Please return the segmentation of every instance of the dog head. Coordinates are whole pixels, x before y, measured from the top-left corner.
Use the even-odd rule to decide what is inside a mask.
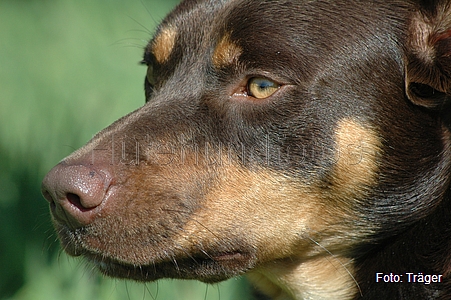
[[[145,281],[168,277],[215,282],[246,273],[271,296],[284,295],[294,298],[321,296],[350,297],[359,293],[359,258],[372,253],[368,245],[383,244],[386,239],[392,239],[435,211],[448,198],[451,157],[450,106],[451,9],[448,1],[422,2],[388,1],[231,1],[185,0],[167,16],[145,49],[143,63],[148,67],[145,82],[146,104],[98,133],[89,143],[60,162],[44,179],[43,194],[50,203],[54,224],[65,249],[69,254],[86,256],[106,275]]]

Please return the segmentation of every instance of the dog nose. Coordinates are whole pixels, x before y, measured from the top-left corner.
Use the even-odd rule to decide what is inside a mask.
[[[42,184],[42,193],[44,197],[50,204],[51,210],[54,217],[59,223],[64,223],[68,226],[75,229],[91,223],[100,213],[102,204],[106,198],[106,194],[111,184],[112,178],[111,174],[104,169],[100,170],[84,165],[68,165],[64,163],[60,163],[53,168],[45,177]]]

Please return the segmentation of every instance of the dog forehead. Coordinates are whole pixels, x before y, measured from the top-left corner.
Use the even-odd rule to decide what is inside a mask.
[[[346,67],[354,63],[367,64],[366,56],[381,52],[387,57],[400,50],[396,41],[400,40],[404,22],[403,17],[394,17],[394,15],[405,16],[404,8],[393,7],[393,1],[368,1],[364,0],[351,4],[346,1],[332,1],[242,0],[220,1],[184,0],[162,22],[154,38],[146,48],[146,54],[151,53],[160,69],[160,78],[166,78],[180,66],[184,66],[184,70],[203,70],[211,65],[218,70],[232,66],[228,71],[243,73],[247,70],[271,72],[292,82],[308,84],[326,73],[330,65],[337,65],[339,61]]]
[[[294,1],[278,0],[274,1],[258,0],[196,1],[188,0],[181,3],[163,22],[163,30],[159,31],[155,40],[159,46],[155,50],[163,50],[163,59],[169,53],[168,49],[173,49],[175,43],[170,43],[171,39],[175,34],[180,37],[180,46],[190,50],[213,49],[212,59],[215,66],[222,65],[239,57],[244,61],[249,62],[254,60],[258,62],[268,61],[277,59],[282,64],[291,64],[293,56],[298,60],[304,58],[314,60],[320,51],[322,55],[335,52],[339,48],[359,40],[363,40],[376,34],[383,35],[390,33],[391,22],[396,23],[394,15],[402,15],[402,13],[394,12],[390,2],[378,1],[360,1],[356,3],[345,1]],[[315,67],[304,63],[306,68]]]
[[[208,53],[214,66],[218,68],[224,67],[237,61],[245,50],[252,56],[258,52],[273,53],[273,47],[266,46],[277,43],[288,38],[288,35],[281,35],[276,32],[287,30],[282,27],[288,14],[280,15],[283,1],[265,1],[243,0],[221,1],[198,1],[188,0],[183,2],[163,20],[156,33],[145,49],[146,53],[152,53],[157,63],[162,64],[167,63],[173,53],[178,52],[177,58],[186,57],[194,57],[198,58],[201,53]],[[244,61],[262,61],[259,56],[252,59],[243,56]],[[249,17],[247,10],[255,11],[254,17]],[[243,49],[241,45],[247,45],[247,49]],[[248,39],[253,45],[249,47]],[[260,18],[264,16],[270,16],[267,18]]]
[[[221,11],[227,1],[208,1],[184,0],[169,14],[165,18],[159,25],[155,34],[145,48],[145,53],[152,53],[157,63],[162,64],[166,63],[177,48],[182,49],[184,53],[201,48],[205,48],[205,44],[210,38],[212,29],[221,17]]]
[[[293,34],[306,35],[305,28],[309,31],[308,35],[317,34],[316,38],[326,38],[339,34],[338,30],[345,24],[355,24],[352,28],[353,33],[375,25],[382,19],[388,22],[393,20],[395,15],[400,15],[395,10],[402,8],[391,3],[396,1],[368,1],[364,0],[356,2],[327,0],[323,1],[301,0],[297,1],[277,0],[270,1],[262,0],[184,0],[162,21],[163,28],[172,27],[186,31],[185,34],[201,37],[198,32],[221,32],[221,27],[226,27],[228,32],[246,31],[248,33],[262,34],[265,30],[276,36]],[[202,34],[202,38],[209,38],[209,35]]]

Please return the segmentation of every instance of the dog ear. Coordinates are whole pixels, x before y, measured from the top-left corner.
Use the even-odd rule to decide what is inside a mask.
[[[451,102],[451,1],[447,0],[420,0],[418,3],[419,9],[414,15],[411,21],[407,43],[406,68],[405,72],[406,92],[408,97],[414,104],[435,110],[444,110]]]

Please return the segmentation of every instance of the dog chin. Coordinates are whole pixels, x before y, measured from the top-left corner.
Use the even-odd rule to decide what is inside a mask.
[[[207,283],[216,283],[245,273],[255,267],[257,260],[255,254],[248,251],[238,250],[219,249],[199,250],[196,252],[182,251],[178,254],[171,254],[169,250],[165,251],[163,247],[156,253],[150,254],[145,264],[140,258],[140,262],[133,262],[133,259],[122,257],[120,258],[113,254],[108,254],[103,251],[88,249],[80,231],[83,228],[73,231],[61,226],[58,231],[61,242],[65,252],[71,256],[81,256],[85,258],[97,268],[103,274],[111,277],[129,279],[144,282],[154,281],[162,278],[185,279],[195,279]],[[130,257],[134,256],[129,254]]]
[[[137,281],[146,282],[153,281],[164,278],[183,279],[195,279],[207,283],[216,283],[237,276],[241,275],[253,267],[253,260],[248,254],[234,253],[223,254],[209,258],[201,257],[201,255],[196,255],[188,257],[175,258],[164,261],[153,261],[145,265],[135,265],[120,261],[110,258],[92,254],[84,254],[85,257],[96,266],[99,271],[105,275],[112,277],[130,279]]]

